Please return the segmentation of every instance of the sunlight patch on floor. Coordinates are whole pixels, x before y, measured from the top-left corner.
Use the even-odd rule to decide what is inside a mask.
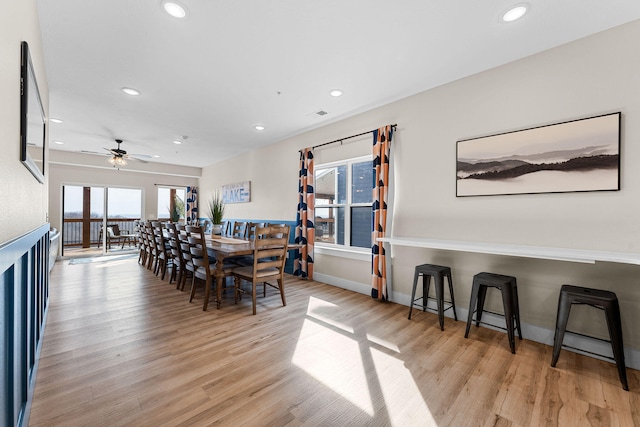
[[[404,365],[403,361],[371,347],[371,354],[384,399],[388,416],[392,426],[401,426],[418,425],[427,427],[438,426],[424,400],[420,391],[415,382],[411,373]]]
[[[351,326],[338,322],[331,317],[335,314],[335,309],[337,305],[314,297],[310,297],[307,311],[307,315],[323,322],[352,334],[354,333],[354,329]]]
[[[358,342],[342,333],[312,320],[306,319],[303,324],[296,348],[291,362],[299,367],[323,384],[368,414],[374,416],[374,410],[363,365]]]
[[[397,345],[393,343],[370,334],[367,334],[367,339],[371,342],[388,349],[393,351],[397,353],[401,353]]]

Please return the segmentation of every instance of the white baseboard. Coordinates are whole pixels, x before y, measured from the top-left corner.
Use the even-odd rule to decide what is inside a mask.
[[[334,286],[355,292],[367,295],[371,295],[371,284],[365,284],[358,282],[348,280],[341,278],[318,273],[314,272],[314,280]]]
[[[612,357],[611,345],[605,342],[577,335],[566,334],[562,344],[582,349],[586,352],[563,347],[562,351],[571,351],[613,363],[608,357]],[[367,295],[371,295],[371,285],[353,281],[324,274],[314,273],[314,280],[351,291]],[[554,331],[533,325],[522,323],[521,327],[524,338],[533,341],[553,346]],[[640,351],[625,347],[625,363],[628,368],[640,370]],[[489,324],[484,326],[506,333],[503,329],[492,327],[491,324],[498,325],[504,325],[504,317],[485,312],[483,316],[483,321]],[[412,296],[392,291],[390,301],[409,307]],[[459,302],[456,311],[459,320],[466,321],[469,309],[461,307]],[[435,309],[436,305],[435,301],[429,300],[428,307]],[[446,310],[444,315],[453,319],[452,310]],[[597,354],[605,355],[606,357],[598,356]],[[591,354],[585,352],[596,353]]]

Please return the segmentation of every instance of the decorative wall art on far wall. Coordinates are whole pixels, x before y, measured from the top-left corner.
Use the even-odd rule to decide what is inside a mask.
[[[228,204],[235,203],[243,203],[252,201],[250,200],[251,192],[250,181],[245,181],[231,184],[223,185],[222,188],[222,195],[224,203]]]
[[[469,196],[521,194],[597,191],[612,191],[620,189],[620,132],[621,112],[604,115],[489,136],[457,141],[456,196]]]

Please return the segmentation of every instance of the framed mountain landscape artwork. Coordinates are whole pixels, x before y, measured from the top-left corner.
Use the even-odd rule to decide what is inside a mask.
[[[621,112],[609,114],[478,138],[457,141],[456,196],[470,196],[596,191],[614,191],[620,189],[620,134]]]

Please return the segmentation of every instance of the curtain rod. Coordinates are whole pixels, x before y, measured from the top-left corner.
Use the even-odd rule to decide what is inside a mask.
[[[345,137],[332,141],[313,146],[312,145],[312,149],[313,149],[342,141],[371,133],[378,129],[374,129],[376,130],[373,130],[357,134]],[[394,131],[397,126],[397,124],[396,124],[391,125],[391,126]],[[298,151],[302,152],[302,149]]]

